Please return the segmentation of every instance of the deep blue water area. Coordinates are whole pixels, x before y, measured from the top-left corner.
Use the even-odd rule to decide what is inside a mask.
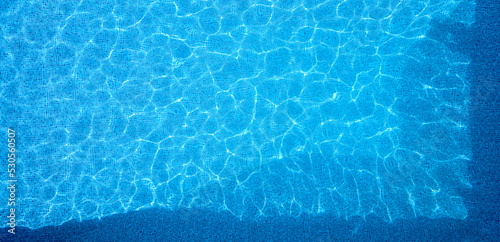
[[[422,203],[416,203],[412,210],[401,209],[401,204],[396,201],[391,205],[387,205],[388,210],[393,209],[400,212],[389,212],[385,213],[378,211],[371,213],[364,210],[377,209],[373,202],[368,202],[373,194],[358,195],[355,206],[346,202],[345,211],[339,212],[338,208],[330,208],[338,212],[329,212],[326,205],[325,211],[319,212],[324,207],[309,205],[317,210],[306,209],[308,193],[303,194],[306,198],[293,198],[301,209],[295,215],[293,202],[284,210],[263,210],[266,216],[247,215],[244,209],[238,212],[237,207],[247,205],[245,197],[241,202],[237,197],[224,203],[232,202],[236,206],[226,205],[231,209],[220,209],[217,202],[208,206],[202,205],[198,206],[182,205],[183,199],[175,197],[165,200],[164,206],[125,211],[117,210],[117,214],[109,214],[100,218],[96,218],[95,213],[91,213],[94,202],[83,199],[82,208],[78,210],[85,218],[73,219],[58,226],[59,220],[42,220],[30,221],[29,214],[24,219],[35,228],[17,227],[15,236],[7,234],[7,228],[1,228],[2,241],[131,241],[139,239],[146,241],[194,241],[198,240],[219,241],[241,240],[246,241],[343,241],[347,240],[366,241],[498,241],[500,237],[499,175],[500,167],[499,161],[500,153],[500,130],[499,126],[500,110],[499,56],[500,46],[498,42],[500,29],[498,25],[500,8],[500,3],[476,0],[475,21],[471,26],[462,23],[451,21],[433,21],[429,23],[430,28],[426,35],[429,39],[442,43],[453,53],[470,57],[470,62],[467,66],[467,80],[469,84],[464,86],[464,90],[470,90],[469,102],[467,107],[468,115],[468,132],[466,136],[470,136],[470,147],[464,146],[457,150],[448,147],[447,155],[464,157],[467,173],[466,177],[456,176],[448,176],[455,182],[460,182],[462,177],[467,181],[461,186],[443,183],[442,188],[458,200],[443,200],[449,202],[442,213],[427,209]],[[262,130],[265,134],[265,140],[272,136],[278,137],[282,134],[288,132],[282,127],[292,127],[294,122],[303,123],[304,130],[293,132],[305,134],[311,134],[311,140],[322,142],[325,137],[331,136],[331,130],[316,136],[307,131],[307,125],[313,122],[307,119],[293,118],[293,122],[287,123],[282,120],[289,120],[277,114],[287,113],[282,110],[274,111],[261,110],[262,118],[257,111],[252,120],[259,120],[262,124],[261,128],[254,128],[243,110],[228,111],[232,116],[242,118],[225,124],[228,128],[219,134],[220,139],[227,139],[232,143],[245,143],[245,129],[252,133]],[[253,82],[249,81],[233,89],[226,88],[228,96],[220,97],[241,102],[214,102],[228,105],[228,110],[233,105],[245,110],[247,96],[262,95],[271,103],[276,103],[287,99],[280,95],[280,88],[286,89],[288,93],[293,92],[293,86],[280,87],[280,82],[267,81]],[[294,72],[295,64],[299,66],[309,65],[305,62],[283,65],[281,58],[288,57],[287,48],[265,47],[265,39],[260,47],[252,47],[254,52],[259,52],[258,48],[270,49],[265,58],[265,63],[260,64],[251,62],[246,63],[250,69],[253,64],[256,68],[249,73],[238,73],[242,79],[246,75],[251,77],[257,72],[262,71],[264,77],[271,79],[278,76],[285,76],[290,72]],[[143,98],[140,94],[130,101],[128,95],[134,91],[148,89],[139,83],[127,81],[115,87],[126,91],[114,93],[119,100],[131,109],[123,112],[134,113],[137,108],[148,111],[147,98]],[[185,62],[183,68],[172,68],[170,73],[160,65],[152,64],[151,75],[158,76],[173,75],[180,78],[181,82],[189,82],[189,75],[202,76],[203,70],[197,70],[196,63]],[[233,39],[224,37],[228,35],[212,35],[206,42],[205,49],[225,55],[231,55],[236,49]],[[270,14],[269,9],[263,5],[257,5],[255,12],[248,10],[242,19],[249,26],[257,29],[266,24]],[[170,41],[172,52],[171,60],[161,60],[171,62],[175,66],[173,59],[183,60],[195,54],[183,41]],[[313,92],[309,95],[302,95],[309,88],[303,87],[295,100],[307,100],[298,106],[286,105],[289,117],[293,116],[294,107],[302,106],[308,108],[322,102],[315,99],[320,94]],[[138,57],[133,53],[128,51],[128,47],[124,47],[122,51],[111,52],[110,57],[113,61],[113,65],[126,67],[128,63]],[[248,179],[259,166],[236,161],[225,163],[239,169],[234,175],[237,179]],[[230,24],[217,23],[216,18],[209,17],[209,21],[203,22],[202,27],[208,33],[220,31],[224,28],[232,29]],[[250,159],[257,155],[250,146],[232,146],[226,144],[229,151]],[[312,167],[309,171],[303,167],[293,172],[303,171],[316,177],[314,185],[317,189],[330,186],[321,183],[321,178],[324,174]],[[366,137],[366,133],[370,132],[370,124],[352,129],[350,134],[355,133],[352,138]],[[204,101],[191,99],[183,104],[184,108],[197,107],[204,109],[209,113],[214,110],[203,106]],[[332,73],[326,70],[328,66],[328,54],[324,54],[324,61],[318,61],[314,71],[320,73]],[[78,146],[91,131],[67,137],[67,142]],[[277,201],[286,201],[290,197],[287,191],[264,191],[262,196],[270,197],[266,194],[273,193],[282,194],[282,198],[270,196]],[[70,128],[86,127],[85,121],[86,114],[76,115],[75,125]],[[188,178],[197,172],[196,168],[190,169],[173,170]],[[171,131],[174,135],[192,137],[191,132],[197,132],[187,129]],[[221,69],[213,76],[230,74],[234,67],[229,64]],[[358,109],[359,113],[357,117],[342,118],[346,123],[353,122],[364,117],[365,111]],[[116,141],[127,141],[144,138],[138,133],[127,138],[119,137],[112,137]],[[137,208],[148,202],[146,192],[141,201],[129,203],[130,208]],[[325,48],[315,52],[317,60],[321,59],[322,53],[329,53],[331,47],[318,45]],[[184,140],[174,140],[168,145],[184,144],[189,148],[194,143]],[[223,91],[229,77],[221,77],[218,87]],[[151,181],[161,180],[162,173],[158,169],[151,177]],[[356,167],[356,162],[350,164],[347,159],[343,165],[362,170],[371,168],[361,167]],[[432,178],[439,180],[446,177],[446,173],[431,173]],[[195,88],[191,90],[180,94],[183,98],[192,93],[204,92]],[[61,72],[69,71],[63,66],[64,62],[54,63]],[[280,179],[271,179],[271,172],[263,175],[267,182],[274,182]],[[203,132],[212,133],[221,128],[211,128],[205,125]],[[380,175],[382,180],[398,180],[396,176]],[[281,149],[274,147],[268,152],[274,153],[281,158]],[[75,36],[70,37],[76,46],[84,42]],[[307,28],[302,28],[303,35],[295,36],[299,39],[308,37]],[[120,79],[117,69],[109,71],[109,75],[116,75],[114,80]],[[199,127],[194,117],[186,127]],[[235,133],[243,133],[243,138],[236,140],[231,139]],[[419,74],[401,74],[407,78],[419,78]],[[392,181],[391,185],[395,187],[405,187],[404,182],[399,183]],[[329,108],[324,109],[320,109],[319,114],[327,117]],[[315,147],[303,144],[304,149],[309,150],[314,154]],[[431,153],[430,158],[438,160],[443,158],[438,154]],[[348,78],[349,73],[335,73],[342,79]],[[430,123],[439,122],[430,117],[423,116],[419,119],[427,119]],[[195,36],[186,33],[193,42],[190,46],[196,45]],[[60,47],[58,55],[64,56],[64,52],[70,50]],[[96,95],[102,95],[102,99],[107,99],[105,92],[95,91]],[[459,144],[463,133],[452,138]],[[154,56],[154,51],[150,51],[151,58],[167,58],[160,55]],[[419,212],[418,217],[406,216],[407,212],[415,213]],[[255,92],[250,91],[248,83],[256,85]],[[410,164],[410,168],[425,166],[422,160],[419,166]],[[167,112],[168,117],[174,117],[179,113]],[[92,160],[93,166],[98,167],[104,165]],[[288,150],[284,153],[285,159],[288,154],[298,154]],[[162,6],[163,11],[173,11],[167,6]],[[89,58],[87,63],[90,67],[95,64]],[[236,69],[242,68],[243,62],[238,62]],[[458,102],[464,101],[461,95],[457,94]],[[301,190],[303,186],[290,186],[294,189]],[[405,106],[411,107],[411,101],[406,100]],[[401,144],[412,143],[401,138]],[[404,123],[399,126],[403,130],[408,127]],[[219,174],[221,177],[226,175],[222,168]],[[412,92],[415,87],[406,87],[406,90]],[[161,105],[162,101],[153,99],[156,104]],[[157,15],[168,14],[163,12],[153,12]],[[197,159],[189,156],[178,159]],[[180,192],[186,191],[190,191],[183,186]],[[224,115],[216,121],[226,120]],[[272,112],[272,115],[265,117],[266,112]],[[147,151],[143,151],[144,157],[148,158]],[[401,198],[395,195],[386,199]],[[410,114],[412,110],[399,111]],[[403,132],[410,138],[414,138],[411,134]],[[353,177],[354,182],[363,177]],[[179,206],[172,207],[172,203],[179,203]],[[207,11],[203,13],[209,15],[215,13]],[[268,108],[274,106],[269,104],[262,107]],[[218,105],[217,110],[226,108]],[[322,154],[327,152],[318,147]],[[95,153],[94,148],[86,151]],[[115,152],[129,152],[125,149]],[[414,172],[414,178],[421,173]],[[331,119],[335,119],[335,114],[331,114]],[[346,195],[351,190],[345,188]],[[143,187],[151,185],[144,182]],[[342,141],[349,144],[352,140]],[[423,69],[430,66],[418,66]],[[1,109],[3,115],[7,109]],[[356,145],[356,149],[365,150]],[[173,194],[179,191],[169,190]],[[371,106],[366,101],[364,106]],[[419,153],[415,147],[414,154]],[[248,153],[242,152],[246,150],[252,150]],[[240,111],[246,115],[238,115]],[[140,125],[148,125],[146,121]],[[436,163],[428,163],[430,167]],[[238,36],[236,31],[232,36]],[[284,140],[281,144],[287,146]],[[177,33],[180,37],[184,33]],[[349,108],[348,104],[342,108]],[[4,117],[2,125],[6,122]],[[309,116],[314,116],[314,111]],[[59,134],[55,131],[52,135]],[[274,169],[269,164],[269,169]],[[149,31],[146,27],[143,31]],[[413,65],[419,65],[418,61]],[[383,193],[388,191],[381,189]],[[311,193],[310,196],[318,196]],[[391,219],[391,215],[397,219]],[[38,37],[44,38],[43,34]],[[111,69],[116,67],[107,66]],[[255,103],[259,102],[256,97]],[[126,42],[122,44],[133,44]],[[121,126],[117,123],[115,127]],[[466,156],[472,154],[470,158]],[[69,89],[74,88],[70,85]],[[306,182],[305,186],[310,185]]]

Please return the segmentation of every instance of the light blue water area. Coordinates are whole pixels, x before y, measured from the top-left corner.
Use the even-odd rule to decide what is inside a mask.
[[[156,206],[172,209],[201,208],[217,211],[227,210],[241,219],[326,213],[341,217],[376,215],[387,221],[418,216],[466,218],[467,210],[458,191],[468,186],[467,162],[471,157],[467,131],[469,83],[466,77],[467,57],[449,50],[444,43],[426,37],[433,21],[473,23],[474,4],[466,1],[306,0],[276,1],[83,1],[18,1],[1,7],[1,73],[2,125],[18,129],[18,225],[34,228],[60,224],[71,219],[84,220]],[[6,213],[6,203],[1,202],[0,208]]]

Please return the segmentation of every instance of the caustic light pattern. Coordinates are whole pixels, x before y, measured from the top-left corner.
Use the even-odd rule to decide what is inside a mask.
[[[468,214],[458,189],[469,187],[466,165],[471,156],[467,132],[467,102],[470,86],[465,75],[469,59],[447,47],[453,36],[432,37],[433,23],[443,21],[467,24],[473,23],[474,3],[463,1],[431,0],[235,1],[13,1],[1,8],[1,103],[2,127],[13,121],[18,137],[18,183],[17,206],[19,225],[34,228],[60,224],[71,219],[82,220],[151,207],[208,209],[214,211],[227,211],[242,219],[324,213],[340,217],[377,215],[388,222],[417,216],[463,218]],[[7,212],[7,203],[0,202],[1,211]],[[2,175],[1,180],[7,185],[7,175]]]

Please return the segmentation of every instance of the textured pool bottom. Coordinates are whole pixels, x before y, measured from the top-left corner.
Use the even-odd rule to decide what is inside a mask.
[[[229,211],[242,219],[269,216],[329,213],[342,217],[376,215],[387,221],[415,216],[465,218],[468,213],[457,190],[470,186],[467,180],[467,160],[471,157],[467,131],[467,104],[469,84],[465,77],[468,60],[428,36],[431,20],[449,18],[471,23],[465,16],[473,16],[471,4],[442,2],[424,4],[416,1],[398,3],[382,2],[330,1],[316,4],[306,1],[295,5],[239,3],[224,5],[207,1],[189,5],[167,2],[146,3],[142,6],[119,6],[83,2],[79,4],[22,3],[3,14],[2,48],[2,89],[13,95],[19,138],[19,225],[33,228],[60,224],[71,219],[89,219],[154,206],[173,208],[195,207]]]

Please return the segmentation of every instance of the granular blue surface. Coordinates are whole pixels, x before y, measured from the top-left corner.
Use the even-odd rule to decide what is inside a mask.
[[[32,241],[53,240],[74,240],[93,241],[126,240],[137,236],[156,241],[181,240],[381,240],[493,240],[498,237],[498,164],[498,83],[496,79],[497,55],[483,51],[498,44],[492,33],[496,16],[490,16],[499,5],[468,2],[369,1],[187,2],[32,2],[21,1],[1,7],[1,49],[2,127],[13,127],[18,134],[18,230],[16,236],[7,235],[7,239]],[[0,203],[3,218],[7,213],[7,204]],[[1,179],[7,187],[7,175],[5,171]]]

